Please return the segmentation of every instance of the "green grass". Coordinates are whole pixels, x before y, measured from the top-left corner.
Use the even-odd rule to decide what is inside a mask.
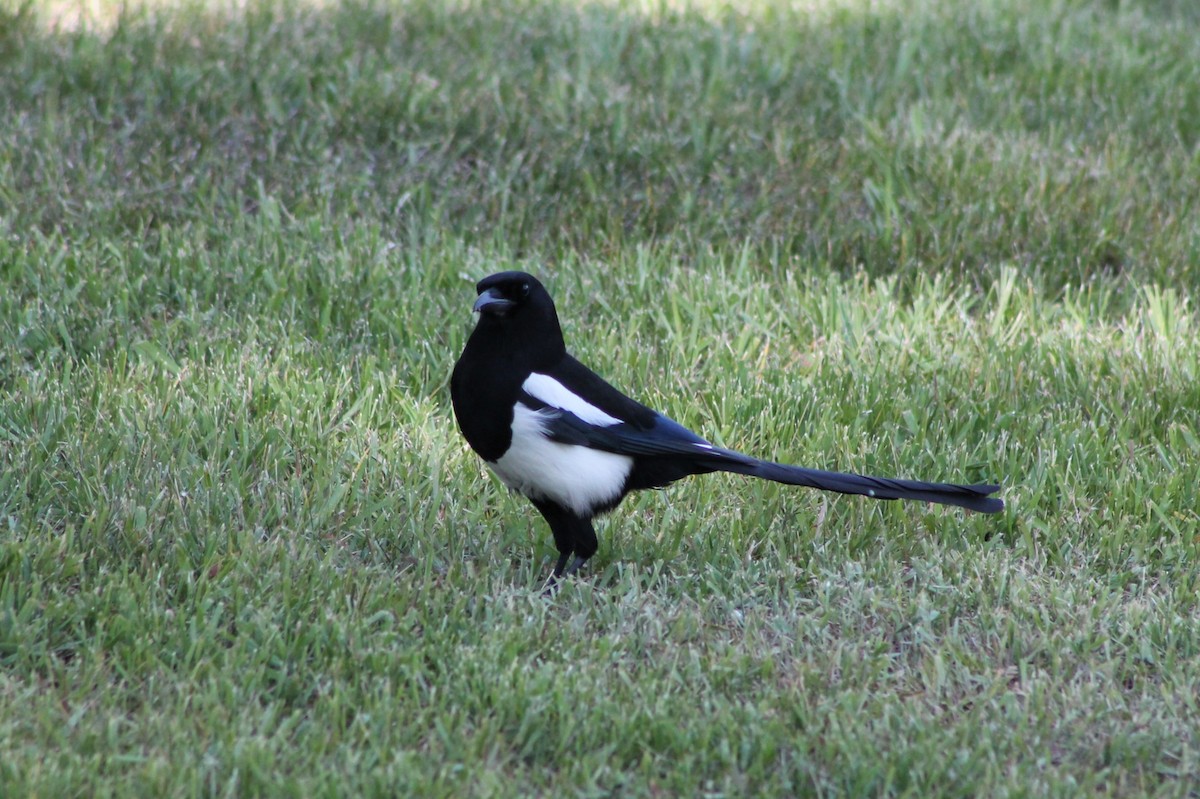
[[[1196,796],[1200,777],[1200,314],[1200,10],[1185,0],[657,3],[533,0],[149,5],[0,2],[0,795],[11,796]],[[538,272],[558,300],[572,351],[620,385],[721,444],[799,464],[928,479],[1002,481],[1009,510],[998,519],[914,504],[876,503],[715,475],[633,498],[601,525],[601,553],[551,601],[538,593],[555,554],[543,522],[483,469],[453,428],[446,379],[471,323],[472,281],[506,267]]]

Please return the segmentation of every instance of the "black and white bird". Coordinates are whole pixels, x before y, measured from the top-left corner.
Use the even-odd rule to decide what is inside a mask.
[[[614,508],[631,491],[663,487],[689,475],[726,471],[796,485],[880,499],[905,499],[953,505],[987,513],[1001,512],[1005,504],[990,495],[1000,490],[998,484],[957,485],[872,477],[817,470],[768,462],[718,447],[661,414],[624,395],[567,353],[554,303],[545,288],[529,274],[509,270],[479,280],[473,310],[481,316],[452,372],[451,393],[454,412],[464,439],[510,489],[527,497],[547,521],[560,554],[551,579],[575,573],[599,548],[592,518]]]

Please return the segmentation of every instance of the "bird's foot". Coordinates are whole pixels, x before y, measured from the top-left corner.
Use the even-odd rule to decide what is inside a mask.
[[[543,590],[543,596],[551,596],[556,592],[562,578],[576,574],[586,563],[588,559],[576,556],[567,566],[570,553],[561,555]]]

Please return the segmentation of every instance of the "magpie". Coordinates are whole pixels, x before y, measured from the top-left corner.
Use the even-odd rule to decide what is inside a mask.
[[[550,582],[578,571],[599,548],[592,519],[616,507],[630,491],[663,487],[690,475],[723,471],[824,490],[888,500],[905,499],[952,505],[993,514],[1003,510],[1003,500],[989,496],[1001,488],[992,484],[958,485],[873,477],[811,469],[765,461],[716,446],[672,420],[621,393],[568,353],[553,300],[539,281],[527,273],[506,270],[478,281],[473,309],[480,317],[453,369],[450,386],[454,414],[463,437],[508,488],[527,497],[549,525],[559,555]]]

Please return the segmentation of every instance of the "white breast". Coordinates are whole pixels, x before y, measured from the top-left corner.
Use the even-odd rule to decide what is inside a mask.
[[[584,516],[590,516],[594,508],[618,497],[632,468],[632,458],[583,447],[555,442],[546,437],[545,420],[552,411],[532,409],[519,402],[514,409],[511,446],[491,467],[509,488],[533,499],[546,499],[567,507]]]

